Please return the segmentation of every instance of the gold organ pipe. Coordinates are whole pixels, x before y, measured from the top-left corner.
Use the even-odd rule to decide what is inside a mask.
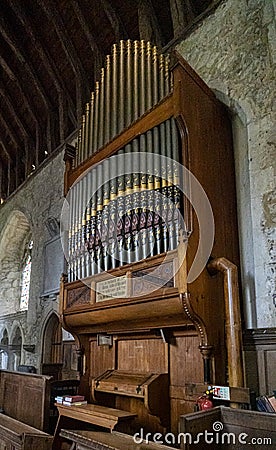
[[[140,116],[144,114],[145,110],[146,85],[145,82],[145,67],[146,69],[145,60],[145,42],[141,40],[140,45],[140,72],[139,70],[140,78],[140,83],[139,90],[137,93],[139,97],[139,104],[140,102],[139,109],[139,114]],[[136,120],[139,117],[135,117]]]
[[[117,45],[115,44],[113,45],[112,58],[112,104],[111,125],[111,138],[113,138],[117,133],[117,117],[118,113],[117,109],[117,105],[118,83],[117,62]]]
[[[161,100],[165,95],[165,91],[164,74],[164,56],[162,53],[159,57],[159,100]]]
[[[104,142],[105,123],[104,119],[105,113],[105,106],[104,97],[105,93],[104,88],[104,79],[105,71],[103,67],[101,70],[101,79],[99,89],[99,119],[98,142],[97,149],[102,147]]]
[[[111,87],[110,85],[111,81],[110,77],[111,77],[110,69],[111,71],[110,64],[110,55],[107,55],[106,60],[106,66],[105,87],[105,129],[104,144],[106,144],[110,139],[110,118],[111,120],[110,113],[111,115],[110,109]]]
[[[126,126],[129,126],[133,119],[132,101],[133,91],[132,67],[132,52],[131,41],[127,39],[126,52]]]
[[[133,120],[136,120],[139,116],[139,100],[138,96],[139,88],[139,43],[138,41],[134,41],[134,51],[133,72],[133,76],[134,74],[133,83]]]
[[[78,147],[77,160],[77,164],[78,166],[81,162],[81,141],[82,133],[81,126],[78,133]]]
[[[81,134],[81,135],[80,156],[80,162],[81,164],[84,159],[84,154],[85,136],[85,122],[86,118],[85,114],[83,115],[82,116]]]
[[[92,153],[96,152],[98,148],[98,139],[99,119],[99,82],[97,81],[95,85],[95,105],[94,120],[94,124],[93,128],[94,132],[93,141],[93,151]]]
[[[164,79],[165,89],[165,95],[168,95],[170,91],[170,79],[169,62],[169,57],[167,54],[164,59],[164,65],[165,69],[164,74],[165,81]]]
[[[85,122],[84,143],[84,153],[83,160],[86,160],[89,155],[88,151],[89,145],[89,125],[90,107],[90,103],[86,103],[85,116]]]
[[[117,133],[121,132],[123,129],[125,125],[125,63],[124,59],[125,57],[125,46],[124,48],[125,43],[122,39],[120,42],[119,53],[119,107],[117,112],[118,116],[118,126]]]
[[[89,130],[89,137],[88,150],[88,154],[90,157],[93,153],[93,144],[94,126],[94,107],[95,109],[94,100],[94,92],[91,93],[90,106],[90,111]]]
[[[151,46],[150,42],[147,42],[146,51],[147,68],[146,73],[147,78],[146,97],[146,110],[150,109],[152,106],[152,100],[153,96],[152,87],[152,59]]]
[[[153,59],[153,103],[154,105],[157,104],[158,100],[158,57],[157,48],[158,47],[154,46],[152,51]]]

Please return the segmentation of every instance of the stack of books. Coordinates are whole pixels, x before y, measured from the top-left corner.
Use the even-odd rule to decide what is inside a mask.
[[[57,404],[61,404],[67,406],[75,406],[86,405],[87,403],[84,396],[80,395],[66,395],[62,396],[59,396],[55,397],[56,402]]]
[[[273,396],[269,397],[264,395],[264,396],[257,398],[257,409],[262,412],[276,413],[276,398]]]

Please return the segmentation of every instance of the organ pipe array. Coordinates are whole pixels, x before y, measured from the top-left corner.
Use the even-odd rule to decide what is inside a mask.
[[[177,245],[180,224],[179,157],[180,141],[175,119],[171,118],[138,136],[110,157],[91,167],[74,183],[68,194],[70,208],[68,254],[69,271],[68,280],[72,281],[83,278],[175,249]],[[112,54],[107,56],[105,66],[101,71],[101,79],[96,84],[89,103],[87,103],[79,132],[74,167],[81,166],[84,162],[161,101],[169,94],[172,87],[169,72],[169,58],[158,52],[156,46],[143,42],[121,41],[119,45],[113,45]]]

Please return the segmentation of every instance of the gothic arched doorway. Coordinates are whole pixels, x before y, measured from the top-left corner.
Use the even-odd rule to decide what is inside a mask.
[[[74,379],[78,378],[77,365],[77,358],[75,341],[71,335],[63,330],[61,324],[57,315],[53,312],[48,319],[44,330],[42,360],[42,374],[50,375],[54,377],[55,380]]]

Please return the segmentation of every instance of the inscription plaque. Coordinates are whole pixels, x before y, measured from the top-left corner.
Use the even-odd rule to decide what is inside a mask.
[[[113,277],[109,279],[97,282],[96,285],[96,302],[104,301],[116,298],[123,298],[127,297],[127,277],[128,276],[124,275],[119,277]]]

